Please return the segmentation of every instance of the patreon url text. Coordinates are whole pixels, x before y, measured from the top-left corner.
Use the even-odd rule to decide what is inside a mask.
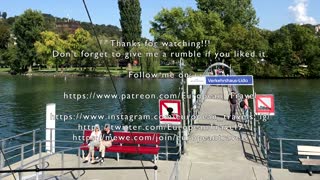
[[[94,99],[98,100],[111,99],[119,99],[122,101],[128,99],[132,100],[133,99],[180,99],[180,93],[176,94],[158,94],[160,95],[152,94],[133,94],[135,93],[129,94],[119,94],[121,95],[115,94],[108,94],[92,92],[88,93],[82,93],[84,94],[78,93],[68,93],[64,92],[63,98],[65,99],[72,100],[77,100],[75,101],[84,100],[89,100]]]

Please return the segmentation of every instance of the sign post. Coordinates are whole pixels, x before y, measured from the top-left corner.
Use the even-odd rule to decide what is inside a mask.
[[[234,85],[249,86],[253,86],[254,83],[252,75],[234,75],[230,76],[218,75],[212,75],[210,76],[198,76],[188,77],[187,81],[187,85]]]
[[[255,115],[275,115],[275,111],[274,96],[271,94],[257,94],[256,96],[255,94],[255,98],[254,105]],[[258,121],[258,127],[259,147],[261,147],[261,138],[260,125],[260,121]]]
[[[48,153],[54,153],[55,151],[55,130],[56,112],[56,104],[52,103],[46,105],[46,146],[45,148]]]
[[[160,125],[164,125],[162,124],[169,125],[181,125],[181,101],[179,100],[159,100],[159,115]]]

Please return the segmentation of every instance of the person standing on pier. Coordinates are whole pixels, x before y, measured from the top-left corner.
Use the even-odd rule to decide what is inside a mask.
[[[243,96],[243,100],[244,104],[243,111],[245,119],[246,124],[249,120],[249,110],[250,106],[249,108],[248,98],[244,95]]]
[[[236,93],[233,89],[231,92],[232,92],[228,99],[230,106],[230,115],[229,120],[235,120],[236,113],[237,97]]]
[[[90,156],[91,154],[91,163],[95,163],[94,156],[94,149],[95,147],[99,147],[100,146],[101,134],[100,128],[98,124],[96,124],[94,128],[94,130],[91,134],[89,138],[90,141],[89,146],[89,152],[84,162],[84,163],[89,161]]]

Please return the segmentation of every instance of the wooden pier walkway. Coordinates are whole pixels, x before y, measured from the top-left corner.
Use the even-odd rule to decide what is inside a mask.
[[[268,172],[263,158],[253,137],[252,137],[246,124],[245,124],[240,121],[231,121],[226,119],[230,112],[229,104],[227,100],[228,96],[228,87],[222,87],[210,86],[207,92],[207,95],[216,95],[210,97],[223,97],[220,99],[206,99],[202,105],[199,113],[199,117],[195,123],[188,140],[186,152],[182,157],[180,161],[180,173],[182,177],[179,179],[200,180],[226,180],[224,179],[233,180],[268,180]],[[216,115],[217,119],[203,119],[210,114]]]

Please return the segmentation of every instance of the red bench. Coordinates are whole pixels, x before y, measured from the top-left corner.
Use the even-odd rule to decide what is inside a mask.
[[[106,149],[106,152],[112,152],[117,153],[117,159],[119,162],[119,153],[141,154],[150,154],[154,155],[154,160],[155,164],[158,159],[158,154],[160,149],[159,144],[160,146],[160,134],[158,133],[142,132],[114,132],[114,140],[111,147]],[[90,130],[84,130],[84,137],[86,141],[79,147],[82,151],[82,156],[84,159],[84,151],[88,151],[89,149],[88,143],[88,139],[90,136],[92,131]],[[96,151],[100,150],[97,148],[95,148],[95,152]]]

